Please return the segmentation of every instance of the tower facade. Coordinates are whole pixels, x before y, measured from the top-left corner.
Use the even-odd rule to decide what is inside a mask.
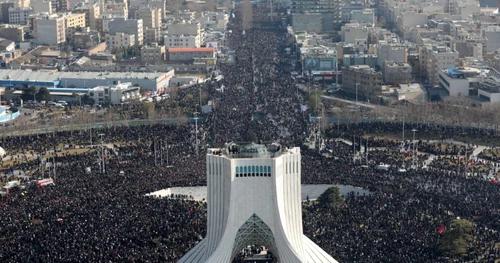
[[[250,245],[257,245],[264,246],[277,258],[278,262],[295,263],[311,263],[315,262],[330,263],[337,262],[330,256],[303,234],[302,225],[301,188],[301,161],[300,148],[283,149],[280,145],[272,144],[267,146],[258,144],[237,145],[232,143],[223,148],[209,149],[206,157],[207,169],[207,203],[208,207],[207,228],[207,236],[182,258],[178,263],[231,263],[234,257],[242,250]]]

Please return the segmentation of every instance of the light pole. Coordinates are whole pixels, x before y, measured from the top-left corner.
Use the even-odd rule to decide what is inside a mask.
[[[202,111],[202,105],[203,107],[202,103],[202,99],[201,95],[202,95],[201,89],[201,85],[199,85],[199,98],[200,112]]]
[[[413,146],[413,154],[412,152],[413,156],[412,158],[413,162],[413,167],[415,167],[415,147],[416,149],[415,144],[415,133],[417,130],[415,129],[410,130],[413,132],[413,142],[412,140]]]
[[[356,105],[355,103],[356,107],[356,111],[358,108],[358,89],[359,83],[357,83],[355,84],[356,88],[355,93],[356,99],[356,103],[355,101]]]
[[[323,117],[319,116],[317,117],[318,125],[318,132],[316,136],[316,143],[318,146],[318,151],[320,154],[321,150],[321,118]]]
[[[102,174],[105,174],[105,166],[104,153],[103,136],[106,134],[102,134],[102,133],[98,135],[101,137],[101,160],[102,170]]]
[[[197,116],[198,112],[194,112],[195,128],[195,151],[197,156],[199,155],[198,146],[198,129],[197,122],[199,118]]]
[[[33,93],[34,99],[35,104],[37,100],[36,99],[36,95],[39,91],[39,90],[35,90],[35,91],[34,95]],[[34,88],[36,89],[36,87]]]
[[[402,142],[404,145],[405,135],[405,119],[403,115],[402,124]]]

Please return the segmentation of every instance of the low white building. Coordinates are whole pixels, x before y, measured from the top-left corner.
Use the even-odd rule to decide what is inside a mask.
[[[452,97],[463,96],[469,96],[469,91],[470,81],[468,77],[475,77],[480,72],[476,72],[474,69],[464,68],[447,68],[449,69],[444,69],[439,72],[439,86],[447,90],[448,94]]]
[[[120,83],[119,81],[114,81],[113,85],[105,86],[97,86],[93,88],[89,89],[89,97],[94,100],[94,104],[109,104],[114,105],[129,101],[138,101],[141,96],[140,91],[140,87],[133,86],[131,82]]]
[[[201,45],[201,39],[200,35],[181,35],[169,34],[165,34],[164,37],[164,43],[166,48],[174,47],[195,48],[199,48]]]

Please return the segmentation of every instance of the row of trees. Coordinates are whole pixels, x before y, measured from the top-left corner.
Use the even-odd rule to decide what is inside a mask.
[[[24,89],[23,92],[20,97],[23,101],[29,101],[27,100],[36,101],[49,101],[50,99],[50,92],[47,87],[41,87],[38,91],[35,86],[31,86],[29,87]],[[73,98],[78,99],[83,104],[93,105],[95,101],[86,94],[80,97],[79,99],[79,95],[73,92],[72,96]]]
[[[123,47],[119,47],[115,48],[110,52],[115,55],[117,60],[126,59],[128,59],[134,57],[140,57],[141,53],[141,47],[139,46],[131,46],[127,48]]]
[[[32,100],[41,101],[48,101],[50,98],[50,91],[46,88],[48,87],[42,87],[37,91],[36,87],[35,86],[31,86],[28,88],[24,89],[21,98],[24,101]]]

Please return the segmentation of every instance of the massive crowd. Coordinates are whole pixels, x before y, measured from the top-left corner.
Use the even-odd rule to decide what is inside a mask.
[[[57,152],[55,186],[38,187],[30,185],[0,199],[0,262],[175,262],[206,235],[206,204],[186,198],[152,198],[144,195],[166,187],[206,185],[204,150],[209,145],[220,146],[229,141],[277,141],[284,145],[302,145],[315,124],[308,121],[299,107],[307,100],[307,95],[294,89],[290,76],[291,64],[285,54],[286,32],[278,19],[271,21],[266,7],[253,9],[253,27],[242,32],[241,13],[237,10],[228,27],[227,45],[236,52],[237,63],[219,65],[224,78],[221,82],[203,84],[202,88],[215,103],[214,113],[202,116],[197,133],[192,123],[174,125],[158,124],[124,127],[105,127],[94,129],[2,138],[0,144],[14,158],[0,163],[4,168],[0,173],[5,178],[30,174],[36,177],[50,174],[47,168],[54,150]],[[302,182],[311,184],[328,183],[348,184],[369,189],[373,195],[346,197],[345,206],[338,211],[325,210],[314,204],[304,206],[304,233],[340,262],[492,262],[500,257],[496,242],[500,242],[499,187],[488,180],[438,165],[400,173],[398,167],[409,167],[411,162],[399,141],[376,138],[380,134],[401,130],[400,123],[364,123],[335,125],[324,132],[325,147],[320,151],[302,147]],[[437,230],[442,226],[449,228],[451,220],[458,217],[473,221],[473,240],[465,255],[451,259],[443,257],[437,249],[441,235]],[[495,133],[487,130],[418,124],[418,130],[439,134],[445,139],[459,133],[472,137],[495,138]],[[368,139],[368,158],[354,158],[364,142],[357,141],[354,147],[337,138],[348,140],[360,135],[374,135]],[[379,162],[393,165],[386,172],[374,169]],[[105,173],[101,172],[101,138],[104,145]],[[197,94],[199,86],[182,92]],[[140,115],[141,109],[137,106],[129,106]],[[200,150],[197,156],[195,146],[198,138]],[[425,156],[419,155],[418,163],[423,164]],[[404,142],[406,149],[411,147],[410,142]]]

